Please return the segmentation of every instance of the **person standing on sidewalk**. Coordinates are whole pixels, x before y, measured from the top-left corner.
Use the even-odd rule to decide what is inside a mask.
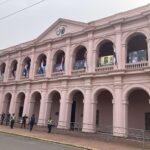
[[[1,124],[2,126],[5,118],[5,113],[2,113],[1,118]]]
[[[22,118],[21,128],[26,128],[26,121],[28,117],[27,118],[26,113]]]
[[[31,132],[35,123],[35,115],[33,114],[31,118],[29,123],[30,129]]]
[[[13,129],[15,121],[16,118],[14,112],[10,118],[10,125],[11,129]]]
[[[51,133],[51,131],[53,124],[53,119],[52,121],[51,116],[48,120],[48,133]]]

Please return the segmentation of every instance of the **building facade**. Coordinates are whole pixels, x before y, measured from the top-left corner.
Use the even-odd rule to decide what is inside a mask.
[[[37,124],[46,124],[50,115],[58,128],[70,129],[71,127],[80,129],[84,132],[94,132],[98,130],[102,131],[106,128],[110,128],[114,135],[124,136],[128,134],[126,129],[130,128],[150,130],[150,99],[149,95],[150,91],[150,4],[142,7],[105,18],[87,23],[63,19],[59,19],[37,38],[34,40],[5,49],[0,51],[0,113],[15,113],[18,119],[25,114],[30,116],[35,113]]]

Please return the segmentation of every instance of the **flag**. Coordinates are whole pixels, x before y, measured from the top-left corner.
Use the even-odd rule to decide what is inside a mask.
[[[117,58],[116,53],[116,49],[113,45],[113,60],[115,65],[117,65]]]

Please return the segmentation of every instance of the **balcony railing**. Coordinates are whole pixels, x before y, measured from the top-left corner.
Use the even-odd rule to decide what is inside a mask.
[[[95,71],[98,72],[109,72],[114,70],[114,66],[112,65],[108,65],[110,66],[104,66],[96,67]]]
[[[128,70],[136,70],[146,68],[148,66],[148,62],[147,61],[143,61],[141,62],[133,63],[129,63],[125,65],[125,68]]]

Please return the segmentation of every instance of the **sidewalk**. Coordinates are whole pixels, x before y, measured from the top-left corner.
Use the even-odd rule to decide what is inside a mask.
[[[49,133],[42,131],[34,131],[34,128],[32,132],[28,131],[30,130],[18,128],[10,129],[10,127],[8,126],[4,126],[0,125],[0,132],[4,132],[6,133],[19,135],[23,136],[30,137],[42,140],[50,141],[52,142],[56,142],[69,145],[78,146],[83,148],[87,148],[93,150],[142,150],[142,148],[138,148],[123,144],[117,143],[118,144],[111,142],[106,142],[98,140],[92,139],[93,138],[78,137],[74,137],[69,135],[65,135],[53,133]]]

